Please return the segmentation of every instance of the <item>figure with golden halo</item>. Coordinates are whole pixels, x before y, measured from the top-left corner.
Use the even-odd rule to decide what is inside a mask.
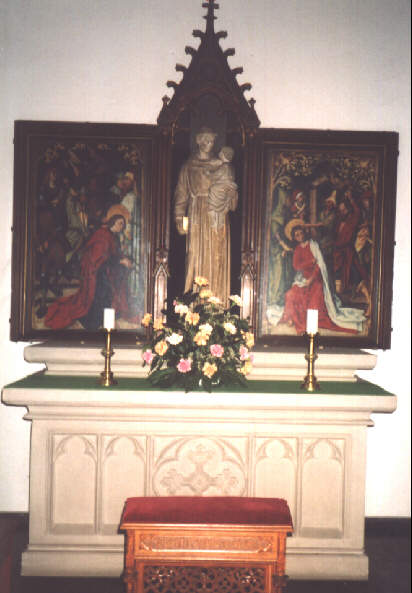
[[[340,301],[330,288],[328,273],[321,250],[317,242],[307,237],[307,226],[302,219],[292,219],[285,227],[285,234],[287,238],[295,243],[293,255],[293,266],[295,270],[295,277],[292,285],[285,295],[285,304],[279,324],[286,324],[295,328],[297,333],[301,334],[305,332],[307,309],[318,309],[318,322],[319,328],[340,332],[355,334],[361,331],[363,323],[366,319],[362,311],[358,309],[342,307]]]
[[[132,261],[122,253],[119,240],[119,234],[123,232],[126,224],[125,217],[121,214],[113,214],[106,221],[90,238],[85,245],[80,262],[81,272],[79,289],[73,294],[59,298],[49,306],[45,319],[45,326],[55,330],[69,327],[78,320],[85,329],[96,330],[103,325],[103,308],[115,308],[120,315],[127,315],[127,280],[128,272],[132,266]]]

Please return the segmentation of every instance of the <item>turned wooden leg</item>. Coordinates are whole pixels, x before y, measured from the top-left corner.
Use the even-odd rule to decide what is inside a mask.
[[[271,564],[267,564],[265,567],[265,578],[264,589],[265,593],[272,593],[273,570],[273,569]]]

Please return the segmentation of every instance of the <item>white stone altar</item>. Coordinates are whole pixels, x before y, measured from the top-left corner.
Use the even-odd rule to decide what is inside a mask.
[[[123,569],[123,535],[117,532],[123,504],[127,497],[151,495],[225,495],[281,497],[288,501],[294,520],[294,535],[287,541],[287,575],[299,579],[367,579],[368,561],[364,551],[364,513],[367,427],[372,426],[371,413],[393,413],[397,397],[367,382],[321,382],[322,391],[315,393],[302,392],[298,381],[250,381],[250,390],[217,391],[213,393],[148,390],[143,379],[120,377],[117,387],[98,387],[95,376],[80,376],[39,374],[3,388],[3,402],[28,408],[26,419],[32,421],[30,475],[30,541],[22,560],[22,573],[26,575],[118,577]]]

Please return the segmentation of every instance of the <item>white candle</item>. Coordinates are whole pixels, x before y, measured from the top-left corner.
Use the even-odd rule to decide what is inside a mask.
[[[182,225],[183,227],[183,229],[186,233],[188,230],[188,219],[189,221],[188,217],[183,217]]]
[[[114,329],[115,325],[115,310],[112,308],[105,308],[104,311],[104,320],[103,324],[105,329],[110,330]]]
[[[316,334],[318,330],[318,310],[314,309],[308,309],[307,312],[307,317],[306,332],[309,334]]]

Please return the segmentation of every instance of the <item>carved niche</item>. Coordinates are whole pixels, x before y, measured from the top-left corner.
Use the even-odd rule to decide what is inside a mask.
[[[185,51],[192,58],[189,65],[176,64],[176,71],[182,73],[181,82],[168,81],[167,86],[174,91],[172,97],[165,96],[158,120],[160,169],[168,187],[159,188],[164,200],[155,224],[157,238],[154,256],[154,316],[159,316],[163,304],[167,298],[171,300],[184,289],[185,238],[178,234],[173,219],[173,197],[180,168],[193,149],[195,136],[202,126],[212,128],[217,134],[215,145],[217,150],[225,144],[234,148],[233,164],[239,192],[239,202],[236,211],[230,213],[231,235],[231,291],[242,294],[245,305],[243,315],[250,316],[254,307],[256,255],[254,251],[253,207],[246,197],[254,194],[248,190],[255,176],[254,151],[250,148],[255,145],[257,129],[260,123],[254,108],[255,100],[246,100],[244,93],[252,88],[250,83],[239,84],[236,77],[244,71],[241,67],[230,68],[228,58],[235,55],[234,48],[222,49],[220,41],[228,36],[226,31],[215,31],[216,10],[220,7],[217,3],[210,1],[204,3],[206,26],[204,31],[194,29],[193,37],[200,40],[199,47],[186,46]]]

